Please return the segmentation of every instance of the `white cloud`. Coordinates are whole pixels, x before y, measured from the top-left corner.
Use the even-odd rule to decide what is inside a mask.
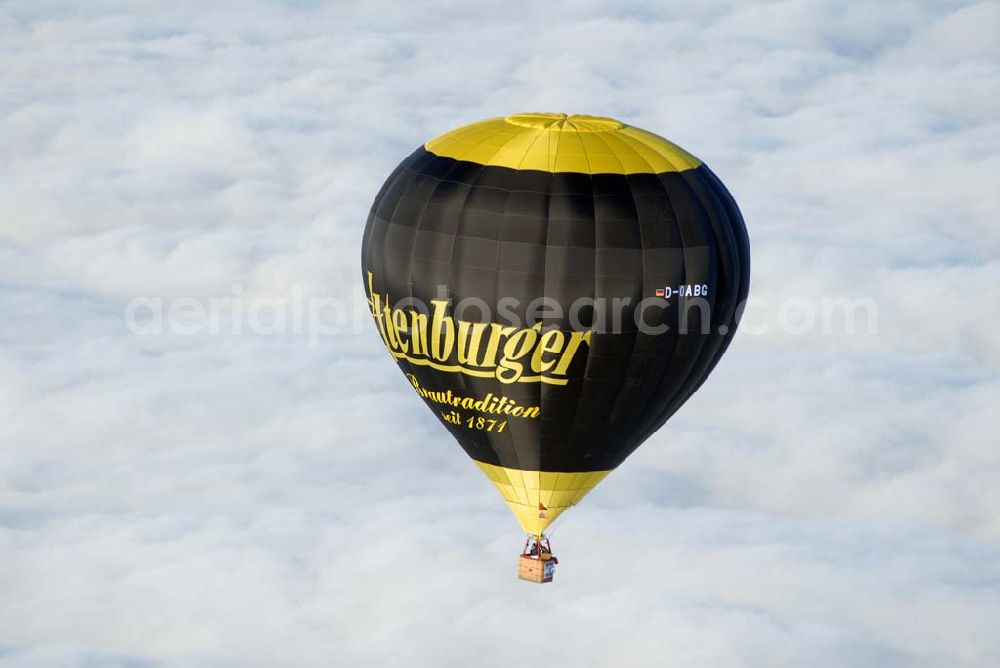
[[[311,666],[363,661],[385,666],[499,665],[538,660],[551,665],[994,665],[1000,646],[990,622],[999,615],[1000,504],[995,405],[1000,395],[998,170],[1000,82],[997,4],[787,2],[622,5],[602,2],[475,4],[174,3],[168,8],[9,2],[0,16],[0,550],[0,666]],[[877,333],[782,335],[771,311],[760,314],[769,334],[740,336],[712,378],[676,417],[557,527],[561,564],[555,585],[536,589],[513,579],[517,528],[495,493],[408,389],[366,322],[310,345],[307,336],[134,336],[122,321],[129,298],[229,297],[236,283],[250,296],[351,296],[357,287],[360,235],[371,199],[389,170],[416,145],[449,127],[482,117],[529,109],[609,114],[662,133],[706,160],[733,190],[749,222],[754,252],[753,296],[770,301],[869,297],[878,305]]]

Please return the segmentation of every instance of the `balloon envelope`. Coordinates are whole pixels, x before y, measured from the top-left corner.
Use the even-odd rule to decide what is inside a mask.
[[[718,178],[698,159],[663,138],[609,118],[555,114],[519,114],[463,126],[426,143],[404,160],[387,179],[372,207],[364,235],[361,266],[370,308],[382,340],[413,388],[497,488],[527,532],[539,535],[552,520],[578,501],[668,419],[705,380],[732,339],[749,282],[749,246],[745,226],[735,202]]]

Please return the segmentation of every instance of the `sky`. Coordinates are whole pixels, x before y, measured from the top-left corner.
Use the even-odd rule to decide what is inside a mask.
[[[294,666],[508,666],[514,664],[621,666],[1000,666],[1000,335],[1000,6],[996,3],[799,0],[723,3],[506,2],[302,2],[75,3],[7,1],[0,14],[0,668],[144,668]],[[371,201],[392,168],[422,142],[465,122],[527,110],[609,115],[665,136],[701,158],[722,178],[744,210],[753,254],[751,301],[743,327],[713,376],[677,415],[552,531],[560,566],[552,585],[534,586],[514,578],[521,531],[499,496],[413,393],[383,348],[360,297],[360,240]],[[864,306],[856,323],[829,306],[843,301]]]

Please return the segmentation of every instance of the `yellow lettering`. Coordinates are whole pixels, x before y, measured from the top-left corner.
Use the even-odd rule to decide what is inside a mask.
[[[585,332],[574,332],[570,333],[570,337],[565,349],[553,373],[557,375],[565,375],[574,357],[576,352],[582,343],[590,344],[592,333],[590,330]]]
[[[409,343],[403,340],[401,334],[407,332],[407,320],[405,312],[401,310],[392,310],[392,323],[395,330],[399,348],[404,353],[409,351]]]
[[[390,349],[399,349],[401,343],[393,326],[392,317],[392,310],[387,303],[383,307],[384,316],[381,320],[384,324],[385,332],[390,345]]]
[[[448,300],[432,300],[433,310],[431,329],[431,355],[436,359],[443,362],[448,360],[453,349],[455,336],[453,320],[445,316]]]
[[[426,315],[415,311],[411,311],[410,334],[410,339],[412,346],[412,353],[416,355],[426,355],[428,350],[427,345],[427,329],[428,319]]]
[[[541,382],[564,385],[569,381],[564,377],[581,346],[590,343],[592,332],[563,332],[557,329],[543,331],[541,321],[528,328],[462,321],[448,315],[450,301],[445,299],[431,300],[431,314],[390,307],[389,295],[375,293],[373,272],[367,272],[368,304],[384,344],[395,357],[442,371],[481,377],[493,377],[504,383],[525,382]],[[501,401],[496,410],[508,412]],[[416,378],[409,380],[416,388]]]
[[[565,336],[559,329],[553,329],[542,334],[540,341],[533,354],[531,365],[533,372],[537,373],[541,373],[546,371],[555,363],[556,359],[548,360],[543,360],[543,356],[547,353],[558,353],[562,348],[565,342]]]
[[[489,325],[485,323],[475,323],[463,321],[457,321],[458,327],[458,360],[460,364],[468,364],[472,366],[486,366],[486,359],[477,359],[477,354],[481,346],[483,332]]]
[[[499,361],[496,373],[497,379],[505,383],[515,382],[522,376],[524,365],[517,360],[527,355],[534,348],[538,341],[538,332],[542,323],[537,323],[533,328],[517,330],[508,338],[503,347],[503,358]]]

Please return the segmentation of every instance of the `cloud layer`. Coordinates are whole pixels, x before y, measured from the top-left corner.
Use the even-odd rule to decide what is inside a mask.
[[[997,5],[950,2],[857,4],[792,0],[733,4],[508,3],[501,8],[465,3],[177,3],[157,11],[108,4],[8,3],[0,13],[0,628],[0,666],[329,666],[361,660],[384,666],[509,665],[517,661],[613,666],[992,665],[1000,661],[1000,643],[991,622],[1000,616],[1000,453],[996,446],[1000,392],[1000,193],[1000,73]],[[408,388],[367,323],[348,307],[339,330],[312,344],[304,332],[134,335],[123,320],[129,299],[328,297],[357,305],[359,239],[372,197],[395,163],[427,138],[470,120],[530,109],[610,115],[663,134],[702,158],[722,177],[743,207],[755,251],[750,324],[710,380],[669,424],[557,526],[554,542],[563,562],[553,586],[532,588],[513,579],[519,529],[499,498]],[[838,296],[877,304],[876,330],[849,333],[841,320],[794,335],[777,326],[789,299],[813,305]]]

